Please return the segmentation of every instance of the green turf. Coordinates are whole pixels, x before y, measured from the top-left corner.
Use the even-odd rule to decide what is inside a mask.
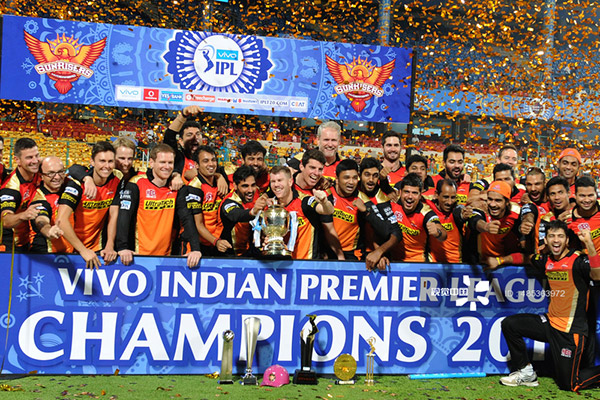
[[[2,380],[0,384],[9,385],[22,391],[0,391],[0,398],[21,399],[88,399],[92,398],[129,400],[180,399],[319,399],[327,400],[380,399],[567,399],[600,398],[600,389],[584,391],[579,394],[560,391],[551,378],[540,378],[540,386],[536,388],[519,387],[515,388],[505,387],[498,383],[498,377],[427,380],[410,380],[405,376],[394,376],[376,377],[377,383],[370,387],[365,386],[362,381],[352,386],[343,386],[335,385],[333,379],[321,378],[316,386],[287,385],[280,388],[260,387],[245,387],[237,383],[230,385],[219,385],[216,380],[201,376],[69,376],[54,376],[32,375],[20,379]]]

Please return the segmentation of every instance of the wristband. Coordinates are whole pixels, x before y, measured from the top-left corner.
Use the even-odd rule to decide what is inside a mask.
[[[189,117],[187,116],[186,116],[183,110],[179,113],[183,116],[183,117],[187,119]]]
[[[218,241],[219,239],[220,241],[220,238],[216,238],[214,242],[213,241],[213,246],[215,246],[215,248]]]
[[[521,265],[524,264],[524,257],[522,253],[513,253],[509,255],[512,257],[513,263],[517,265]]]
[[[592,268],[599,268],[600,266],[600,255],[597,254],[597,255],[589,257],[589,261],[591,269]]]
[[[498,265],[502,265],[504,263],[504,259],[501,257],[495,257],[498,264]]]

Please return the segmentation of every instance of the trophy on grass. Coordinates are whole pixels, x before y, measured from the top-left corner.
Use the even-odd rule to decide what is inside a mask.
[[[261,229],[265,235],[265,245],[262,251],[262,254],[270,258],[291,258],[291,253],[284,242],[284,237],[287,233],[290,219],[288,211],[280,205],[275,204],[270,206],[262,212],[262,224]]]
[[[368,386],[374,386],[374,372],[375,344],[376,338],[372,337],[367,340],[370,347],[370,352],[366,356],[366,375],[365,384]]]
[[[233,344],[234,332],[230,330],[223,331],[223,346],[222,355],[221,370],[219,384],[233,384],[232,368],[233,360]]]
[[[303,330],[300,331],[301,343],[301,369],[295,371],[293,382],[295,384],[312,384],[316,385],[318,383],[316,373],[312,368],[312,355],[314,347],[314,341],[316,333],[319,331],[314,321],[316,319],[316,315],[306,315],[309,317],[309,321],[311,325],[311,330],[304,339]]]
[[[257,379],[252,373],[252,364],[256,347],[257,339],[260,327],[260,319],[255,317],[249,317],[244,320],[246,344],[246,353],[247,363],[246,372],[242,380],[241,385],[258,385]]]
[[[343,354],[338,357],[334,363],[334,373],[338,380],[334,383],[342,385],[351,385],[355,383],[354,377],[356,373],[357,367],[357,363],[355,359],[349,354]]]

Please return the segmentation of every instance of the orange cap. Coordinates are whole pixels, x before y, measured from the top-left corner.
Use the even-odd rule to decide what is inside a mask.
[[[559,156],[559,160],[566,156],[571,156],[577,159],[580,165],[581,163],[582,165],[582,158],[580,154],[577,149],[571,148],[567,148],[562,151]]]
[[[488,193],[490,191],[495,192],[500,194],[504,197],[508,199],[510,199],[512,190],[509,184],[503,181],[495,181],[490,184],[490,185],[488,189]]]

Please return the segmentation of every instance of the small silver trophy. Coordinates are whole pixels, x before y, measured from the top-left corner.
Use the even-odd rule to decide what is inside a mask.
[[[219,384],[233,384],[232,368],[233,360],[233,344],[234,332],[230,330],[223,331],[223,346],[222,355],[221,370]]]
[[[255,317],[249,317],[244,320],[245,331],[246,337],[246,353],[247,363],[246,372],[242,380],[242,385],[258,385],[257,379],[252,373],[252,364],[256,347],[258,335],[260,328],[261,323],[259,318]]]

